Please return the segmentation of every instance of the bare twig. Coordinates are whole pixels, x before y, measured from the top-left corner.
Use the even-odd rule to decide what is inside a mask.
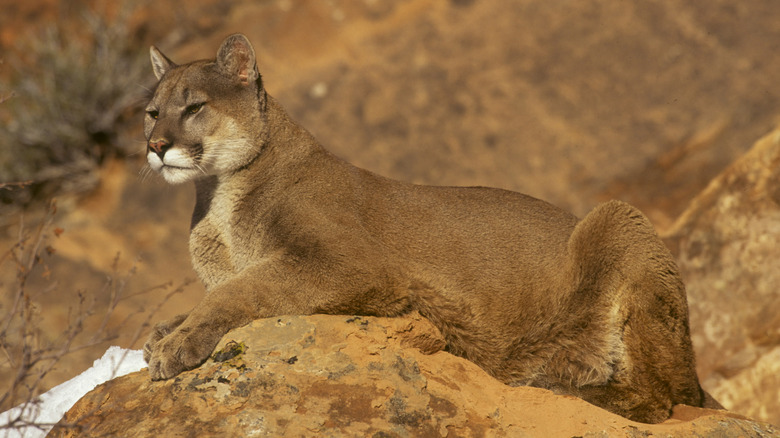
[[[42,256],[47,250],[48,239],[63,232],[53,225],[57,206],[53,201],[38,226],[28,229],[22,221],[17,241],[0,261],[13,263],[17,273],[12,307],[0,320],[0,346],[6,359],[0,366],[6,366],[13,371],[9,387],[0,396],[0,405],[21,402],[17,415],[0,425],[0,429],[33,427],[47,429],[53,425],[31,422],[24,414],[38,403],[36,396],[42,387],[44,379],[67,355],[117,339],[120,332],[133,332],[128,344],[134,345],[148,328],[153,317],[171,297],[183,291],[193,280],[186,280],[174,289],[172,281],[131,294],[127,292],[131,277],[137,273],[137,263],[124,273],[119,270],[119,253],[114,259],[112,270],[99,294],[108,297],[107,302],[90,297],[84,292],[77,292],[78,299],[69,310],[67,322],[62,329],[62,335],[53,341],[44,342],[40,335],[40,315],[27,287],[30,275],[46,267]],[[145,312],[142,306],[122,317],[118,323],[113,323],[121,302],[152,291],[168,291],[151,312]],[[59,288],[54,282],[39,292],[42,297]],[[100,316],[100,321],[95,329],[90,328],[88,338],[83,336],[89,327],[95,327],[89,320],[94,316]],[[133,323],[133,318],[140,314],[146,315],[141,323]]]

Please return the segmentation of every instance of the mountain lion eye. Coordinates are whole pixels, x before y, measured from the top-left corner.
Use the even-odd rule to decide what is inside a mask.
[[[158,115],[159,115],[158,111],[154,110],[150,111],[147,111],[147,113],[150,117],[154,119],[158,119]]]
[[[189,105],[186,109],[186,113],[191,114],[195,114],[200,111],[204,104],[203,103],[199,103],[197,104]]]

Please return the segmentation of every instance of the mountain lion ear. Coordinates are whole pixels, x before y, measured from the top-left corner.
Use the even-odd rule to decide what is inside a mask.
[[[256,81],[259,77],[254,49],[248,39],[243,34],[234,34],[227,37],[223,42],[218,51],[216,62],[218,67],[222,73],[232,78],[237,78],[242,85],[248,85]]]
[[[177,65],[169,59],[158,49],[154,46],[150,46],[150,54],[153,71],[158,80],[168,71]]]

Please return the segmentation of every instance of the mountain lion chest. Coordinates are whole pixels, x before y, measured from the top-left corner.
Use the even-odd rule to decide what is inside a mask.
[[[197,205],[194,213],[189,244],[193,267],[207,290],[235,276],[261,256],[263,244],[259,240],[263,233],[255,229],[247,218],[252,217],[237,209],[237,202],[230,196],[216,194],[208,203],[205,212],[199,210],[204,205]]]

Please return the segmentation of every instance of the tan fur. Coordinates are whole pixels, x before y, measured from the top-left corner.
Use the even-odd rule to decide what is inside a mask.
[[[254,49],[242,34],[226,38],[215,61],[199,61],[178,67],[152,47],[152,66],[160,81],[147,108],[145,124],[149,165],[171,183],[194,180],[197,193],[190,242],[193,265],[209,293],[190,313],[158,326],[144,348],[152,379],[166,379],[202,364],[225,333],[254,319],[278,315],[324,313],[393,316],[416,310],[435,324],[446,338],[448,351],[471,360],[508,385],[534,385],[578,397],[639,422],[665,421],[676,403],[700,406],[702,401],[689,334],[686,293],[673,259],[645,217],[632,206],[614,200],[597,207],[582,220],[549,204],[522,194],[497,189],[418,186],[387,179],[352,166],[330,154],[306,131],[291,120],[275,100],[267,95],[256,67]]]

